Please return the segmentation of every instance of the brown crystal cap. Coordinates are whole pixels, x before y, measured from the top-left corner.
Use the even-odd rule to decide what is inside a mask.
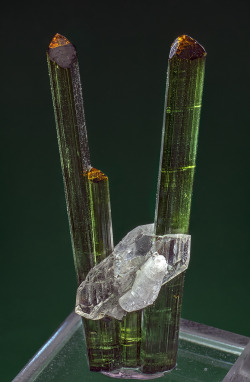
[[[184,35],[180,36],[175,40],[171,46],[171,48],[169,56],[170,59],[175,56],[176,56],[181,59],[192,60],[206,56],[206,52],[204,48],[194,39],[187,35]]]
[[[73,44],[65,37],[57,33],[53,38],[49,46],[48,53],[50,60],[54,62],[63,68],[70,68],[73,62],[77,59],[77,55],[76,50]]]
[[[108,178],[104,173],[99,170],[95,168],[91,168],[90,170],[83,173],[84,176],[88,176],[88,180],[94,183],[98,183],[102,181],[106,181]]]
[[[57,33],[53,38],[49,46],[49,48],[53,48],[52,49],[56,48],[60,46],[64,46],[70,44],[70,41],[65,37]]]

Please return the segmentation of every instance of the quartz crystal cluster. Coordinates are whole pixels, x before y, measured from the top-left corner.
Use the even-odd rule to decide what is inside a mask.
[[[152,304],[156,300],[162,285],[163,285],[187,269],[190,256],[190,244],[191,236],[184,234],[167,234],[162,236],[154,235],[154,225],[150,224],[137,227],[128,233],[117,245],[111,255],[90,270],[86,278],[80,285],[77,292],[76,303],[76,312],[87,319],[98,320],[105,316],[109,316],[120,320],[129,312],[136,311]]]

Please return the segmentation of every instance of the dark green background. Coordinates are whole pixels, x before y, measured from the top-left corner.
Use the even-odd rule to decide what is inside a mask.
[[[1,9],[1,165],[2,172],[1,203],[1,283],[1,381],[10,381],[70,312],[74,306],[76,284],[68,226],[45,52],[54,34],[58,32],[68,37],[78,48],[92,165],[107,173],[110,179],[110,186],[115,244],[135,226],[153,221],[159,156],[167,63],[170,44],[179,35],[185,33],[197,39],[208,52],[190,232],[192,236],[192,258],[186,281],[182,317],[250,336],[249,271],[250,267],[249,250],[250,209],[249,154],[250,126],[249,108],[250,62],[248,1],[238,1],[234,4],[206,1],[199,2],[157,1],[74,1],[70,3],[54,1],[47,5],[41,2],[30,5],[20,2],[17,6],[10,2]]]

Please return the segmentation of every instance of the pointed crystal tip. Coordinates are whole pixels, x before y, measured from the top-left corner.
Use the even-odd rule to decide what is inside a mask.
[[[53,38],[49,46],[49,48],[53,48],[52,49],[62,46],[64,46],[70,44],[70,41],[65,37],[57,33]]]
[[[181,59],[192,60],[206,56],[206,52],[204,48],[194,39],[187,35],[184,35],[180,36],[175,40],[171,46],[171,48],[169,56],[170,60],[173,56],[176,56]]]
[[[50,60],[54,62],[59,66],[64,69],[69,68],[71,67],[73,63],[77,60],[77,55],[76,50],[73,44],[65,37],[57,33],[52,40],[49,46],[48,52],[47,53]]]

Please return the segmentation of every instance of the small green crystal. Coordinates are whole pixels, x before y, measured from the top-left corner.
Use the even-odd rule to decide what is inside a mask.
[[[91,168],[90,170],[84,173],[84,177],[88,178],[90,203],[91,219],[92,230],[93,244],[94,264],[97,264],[104,259],[112,252],[113,248],[113,236],[110,201],[108,177],[103,173],[101,171],[94,168]]]
[[[113,248],[113,238],[111,214],[108,178],[105,174],[94,168],[83,174],[88,179],[90,200],[93,244],[94,265],[98,264],[112,252]],[[88,357],[89,367],[91,371],[108,371],[112,370],[120,364],[120,322],[116,320],[107,317],[97,321],[90,320],[83,318],[83,322],[85,334],[86,343],[88,351]]]

